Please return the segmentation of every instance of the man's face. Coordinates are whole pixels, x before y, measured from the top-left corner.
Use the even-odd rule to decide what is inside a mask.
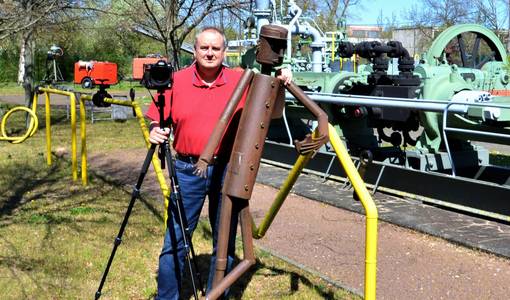
[[[195,57],[197,64],[200,68],[209,69],[216,69],[220,67],[223,61],[225,53],[224,42],[222,35],[215,31],[210,30],[206,30],[198,35],[197,40],[195,46]]]

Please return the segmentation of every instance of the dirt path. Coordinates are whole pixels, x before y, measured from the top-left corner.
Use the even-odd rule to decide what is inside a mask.
[[[383,222],[379,222],[379,229],[377,267],[377,299],[508,299],[508,290],[507,285],[510,280],[510,260],[458,246],[442,239],[436,238]],[[343,286],[362,294],[364,278],[364,216],[292,194],[287,199],[280,212],[264,238],[255,242],[256,244],[307,268],[319,273]],[[145,150],[141,149],[139,151],[91,155],[89,161],[90,169],[107,174],[122,182],[132,186],[136,179],[142,162],[145,156]],[[268,186],[257,184],[250,204],[252,213],[257,223],[264,216],[274,197],[277,190]],[[151,171],[142,188],[144,193],[161,197],[161,193]],[[345,191],[343,197],[352,198],[352,191]]]

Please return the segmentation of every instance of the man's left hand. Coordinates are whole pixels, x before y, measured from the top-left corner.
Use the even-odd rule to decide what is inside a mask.
[[[277,78],[283,81],[285,86],[286,85],[287,85],[292,81],[293,75],[291,70],[287,68],[283,68],[279,70],[278,70],[276,74],[277,74]]]

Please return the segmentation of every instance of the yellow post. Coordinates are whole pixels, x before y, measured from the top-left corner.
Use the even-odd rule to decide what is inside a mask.
[[[73,179],[75,182],[78,178],[77,161],[77,147],[76,124],[76,98],[74,93],[71,93],[70,96],[71,118],[71,149],[72,171]]]
[[[296,161],[287,178],[282,185],[279,190],[271,206],[266,215],[260,224],[258,229],[253,219],[251,220],[252,224],[252,236],[256,239],[260,239],[264,236],[282,205],[296,181],[301,172],[304,167],[308,162],[313,154],[311,151],[308,155],[300,155]]]
[[[365,257],[365,300],[376,300],[376,278],[377,234],[377,225],[378,215],[376,206],[349,155],[348,152],[333,126],[329,124],[329,133],[330,141],[340,162],[353,186],[355,191],[359,197],[366,213],[366,234]]]
[[[86,139],[86,120],[85,105],[84,100],[81,96],[79,100],[80,102],[80,125],[81,147],[81,169],[82,185],[85,186],[88,184],[87,163]]]
[[[52,163],[51,148],[51,115],[50,98],[48,92],[44,92],[45,98],[45,111],[46,131],[46,139],[47,159],[47,165],[51,165]]]

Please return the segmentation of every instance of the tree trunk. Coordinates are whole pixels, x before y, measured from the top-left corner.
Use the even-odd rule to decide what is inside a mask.
[[[20,54],[20,63],[23,59],[24,64],[21,66],[20,64],[20,69],[23,68],[23,77],[22,82],[24,90],[25,98],[25,107],[31,107],[34,94],[34,57],[33,59],[34,42],[32,38],[32,30],[22,33],[22,51]],[[26,126],[28,129],[30,122],[30,116],[27,112],[26,117]]]
[[[18,67],[18,72],[17,81],[18,85],[22,85],[24,83],[25,71],[25,58],[26,46],[26,42],[24,38],[22,38],[20,47],[20,51]]]
[[[173,61],[173,65],[176,71],[180,69],[180,48],[182,44],[177,40],[171,38],[171,39],[168,40],[167,50],[167,54],[170,59],[171,57]]]

